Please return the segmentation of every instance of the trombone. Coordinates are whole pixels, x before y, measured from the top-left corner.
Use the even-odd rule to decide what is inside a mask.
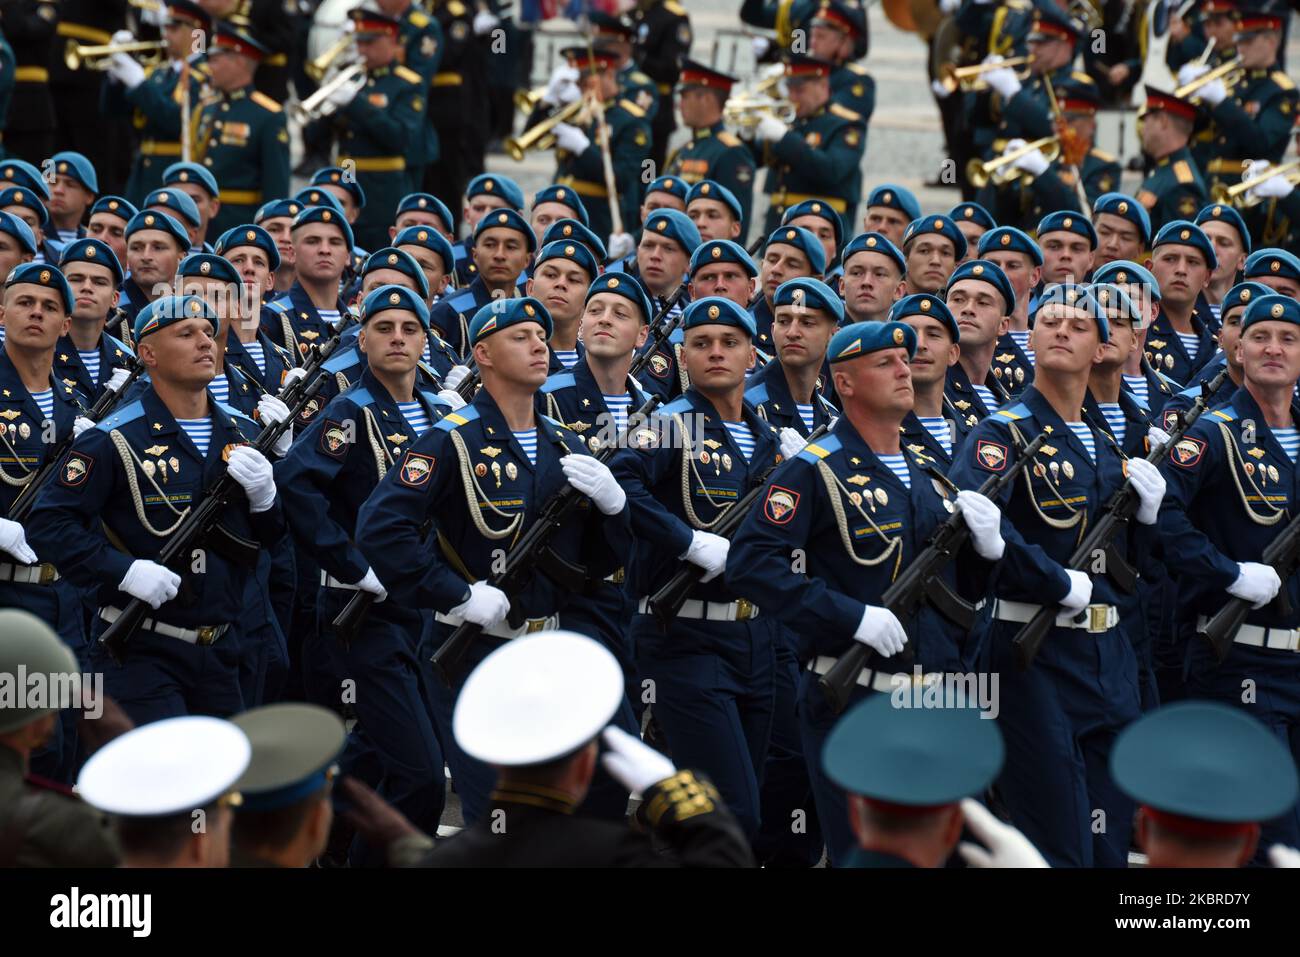
[[[335,76],[323,84],[309,97],[291,106],[294,117],[301,122],[305,123],[332,115],[338,107],[328,99],[334,93],[345,86],[353,83],[364,75],[365,67],[363,63],[357,62],[339,70]]]
[[[1005,59],[999,62],[978,64],[969,66],[958,67],[951,63],[945,63],[940,69],[940,82],[949,93],[962,89],[964,91],[975,91],[987,88],[981,81],[983,74],[1005,67],[1009,68],[1027,66],[1032,60],[1032,56],[1027,55]]]
[[[1245,71],[1239,56],[1235,56],[1193,80],[1175,89],[1171,95],[1179,99],[1185,99],[1203,87],[1216,80],[1223,80],[1225,87],[1230,88],[1240,81]]]
[[[529,150],[544,150],[552,148],[555,144],[556,138],[553,132],[555,126],[577,117],[586,105],[584,99],[578,99],[560,109],[544,120],[531,127],[516,137],[509,137],[503,142],[507,153],[517,162],[521,162]]]
[[[1242,209],[1252,208],[1262,202],[1261,198],[1252,195],[1250,191],[1275,176],[1283,176],[1293,184],[1300,185],[1300,158],[1286,163],[1271,167],[1263,173],[1251,179],[1245,180],[1231,186],[1216,184],[1211,192],[1211,197],[1214,202]]]
[[[352,45],[355,41],[355,34],[349,32],[344,34],[319,55],[304,65],[304,71],[310,79],[319,84],[336,62]]]
[[[1016,160],[1036,150],[1042,150],[1050,163],[1060,156],[1061,145],[1059,136],[1054,135],[1027,143],[1022,147],[986,161],[972,159],[968,164],[966,170],[967,178],[973,187],[979,188],[990,182],[999,187],[1007,185],[1025,174],[1013,165]]]
[[[119,53],[150,53],[162,55],[166,45],[160,41],[140,41],[114,44],[92,45],[79,44],[73,39],[69,39],[64,49],[64,62],[69,70],[85,69],[103,71],[108,70],[112,55]]]

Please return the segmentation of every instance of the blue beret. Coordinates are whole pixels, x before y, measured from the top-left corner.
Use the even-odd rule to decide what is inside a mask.
[[[489,195],[499,197],[508,203],[511,208],[517,212],[522,211],[524,204],[524,197],[521,189],[512,179],[496,174],[485,174],[476,175],[470,182],[465,194],[467,199],[480,195]]]
[[[1266,725],[1240,709],[1209,701],[1186,701],[1160,707],[1130,724],[1117,738],[1110,755],[1110,772],[1118,788],[1138,803],[1154,809],[1203,822],[1232,823],[1257,823],[1279,817],[1295,805],[1298,789],[1295,761]]]
[[[905,188],[892,184],[883,184],[871,190],[867,198],[866,207],[881,206],[892,208],[901,212],[911,221],[917,219],[921,216],[921,207],[913,193]]]
[[[1217,268],[1217,256],[1210,240],[1200,227],[1186,220],[1173,220],[1161,228],[1152,243],[1152,251],[1163,245],[1183,245],[1195,248],[1202,252],[1206,258],[1210,270]]]
[[[1275,295],[1275,291],[1262,283],[1251,281],[1244,281],[1233,286],[1227,293],[1222,301],[1220,315],[1221,317],[1232,309],[1249,305],[1251,301],[1261,297]]]
[[[587,272],[590,281],[600,274],[599,266],[591,252],[585,245],[577,241],[556,241],[542,247],[535,261],[535,268],[552,259],[566,259],[574,263]]]
[[[1101,342],[1109,341],[1109,325],[1104,311],[1086,286],[1072,283],[1054,283],[1045,288],[1037,303],[1036,315],[1046,307],[1052,305],[1061,305],[1086,311],[1096,321]]]
[[[685,213],[674,209],[662,208],[652,211],[647,217],[642,228],[642,235],[654,235],[665,236],[677,242],[690,257],[702,242],[698,229]]]
[[[70,151],[62,151],[54,154],[51,158],[55,165],[54,170],[57,175],[70,177],[79,183],[92,194],[98,194],[99,190],[96,171],[90,160],[84,155],[78,152]]]
[[[996,228],[997,223],[985,207],[978,203],[972,202],[966,202],[953,207],[948,214],[955,222],[968,222],[976,224],[986,230]]]
[[[787,209],[780,220],[782,225],[790,223],[793,219],[809,215],[819,216],[824,219],[833,227],[837,250],[843,243],[843,222],[840,216],[824,199],[810,199],[801,202]]]
[[[125,228],[125,238],[129,240],[134,233],[146,230],[154,230],[168,233],[180,244],[182,252],[188,252],[191,247],[191,243],[188,234],[184,228],[178,221],[168,214],[152,210],[144,210],[134,215]]]
[[[336,205],[311,205],[303,207],[296,216],[291,225],[291,231],[295,231],[304,226],[315,223],[322,223],[334,226],[339,229],[349,250],[355,245],[352,229],[342,212]]]
[[[430,328],[429,310],[422,296],[415,291],[399,285],[391,284],[377,287],[366,296],[362,304],[361,321],[363,325],[377,314],[390,310],[399,310],[413,313],[426,331]]]
[[[422,246],[438,254],[442,259],[445,272],[449,274],[454,270],[454,252],[450,243],[442,234],[431,226],[409,226],[397,234],[392,241],[394,247],[412,246]]]
[[[960,331],[957,323],[944,301],[934,294],[913,294],[904,297],[892,304],[887,317],[890,322],[902,322],[907,318],[913,316],[924,316],[940,320],[947,328],[954,342],[960,342]]]
[[[752,314],[731,300],[716,295],[696,300],[688,305],[684,313],[682,328],[686,330],[705,325],[718,325],[733,326],[743,330],[752,340],[757,334],[756,322]]]
[[[333,209],[340,213],[344,213],[342,205],[334,194],[317,186],[313,188],[309,186],[297,192],[293,198],[302,205],[306,207],[319,206],[325,206]]]
[[[418,192],[405,195],[399,203],[394,218],[404,213],[417,211],[430,213],[441,219],[445,228],[450,231],[454,226],[454,220],[449,210],[443,202],[431,194]]]
[[[145,336],[176,322],[191,318],[205,318],[210,322],[215,336],[219,329],[219,320],[216,313],[202,297],[191,295],[182,296],[165,296],[147,305],[137,314],[133,327],[133,339],[138,343]]]
[[[1004,742],[995,721],[985,719],[978,709],[963,707],[933,708],[895,706],[892,695],[879,693],[856,705],[835,724],[823,747],[821,760],[826,773],[843,790],[887,805],[917,808],[933,808],[955,803],[967,797],[980,795],[1001,769],[1005,754]]]
[[[1144,328],[1147,318],[1124,290],[1115,285],[1107,283],[1094,283],[1089,286],[1089,290],[1110,321],[1118,316],[1126,318],[1137,328]]]
[[[688,206],[692,202],[698,199],[712,200],[721,202],[728,207],[734,219],[738,221],[743,220],[743,210],[739,201],[731,191],[716,181],[705,179],[694,184],[689,191],[686,202]]]
[[[229,251],[242,246],[249,246],[259,248],[267,254],[270,272],[278,270],[281,264],[281,257],[275,240],[266,230],[259,226],[251,224],[245,224],[228,230],[219,236],[214,246],[215,253],[225,256]]]
[[[90,216],[102,213],[108,213],[116,216],[128,222],[138,211],[136,207],[122,197],[114,195],[106,195],[98,199],[91,207],[89,211]]]
[[[492,210],[480,220],[474,231],[474,238],[475,242],[482,233],[489,229],[496,228],[512,229],[519,232],[525,236],[528,250],[532,253],[537,248],[536,235],[532,228],[519,212],[510,208],[502,208]]]
[[[980,236],[976,254],[981,258],[987,258],[988,254],[994,252],[1015,252],[1028,255],[1036,266],[1043,266],[1042,252],[1037,245],[1028,235],[1018,228],[1009,226],[998,226]]]
[[[531,296],[511,299],[497,299],[481,307],[474,315],[469,326],[469,339],[472,347],[489,335],[515,324],[526,322],[538,323],[543,327],[548,341],[553,333],[553,323],[549,312],[540,301]]]
[[[269,218],[295,218],[305,205],[297,200],[285,198],[268,201],[259,208],[254,216],[254,222],[260,224]]]
[[[727,262],[740,265],[750,278],[757,277],[759,271],[744,247],[732,240],[712,239],[701,243],[692,255],[688,272],[692,277],[701,268],[709,264]]]
[[[643,197],[653,192],[665,192],[675,196],[685,203],[689,190],[689,185],[678,176],[661,176],[651,181],[647,186],[644,192]]]
[[[37,250],[35,235],[25,221],[14,215],[0,210],[0,233],[5,233],[13,237],[18,243],[22,251],[34,255]]]
[[[789,245],[801,251],[809,261],[811,270],[815,276],[823,275],[826,267],[825,250],[819,239],[803,227],[781,226],[770,234],[763,247],[764,254],[774,244]]]
[[[382,269],[389,269],[399,271],[414,280],[421,297],[427,301],[430,293],[427,277],[417,261],[408,253],[393,247],[386,247],[370,254],[365,260],[361,270],[362,280],[370,272]]]
[[[15,267],[9,274],[4,283],[5,288],[21,284],[31,284],[51,289],[59,293],[63,301],[65,313],[72,313],[74,299],[69,284],[60,270],[51,264],[22,263]]]
[[[1248,279],[1272,276],[1300,280],[1300,260],[1294,254],[1278,248],[1266,247],[1256,251],[1247,258],[1242,277]]]
[[[959,264],[948,279],[946,289],[950,291],[956,283],[963,280],[977,280],[982,281],[994,287],[1004,301],[1004,306],[1008,314],[1015,309],[1016,299],[1014,290],[1002,269],[990,260],[975,259]]]
[[[1144,248],[1151,240],[1151,220],[1145,207],[1132,196],[1116,192],[1109,192],[1098,197],[1093,206],[1093,216],[1104,213],[1126,219],[1138,227]]]
[[[354,175],[348,175],[346,171],[339,167],[326,167],[314,172],[309,185],[316,186],[331,185],[340,187],[347,191],[358,208],[363,208],[366,204],[366,197],[364,191]]]
[[[48,184],[39,170],[29,162],[15,158],[0,161],[0,182],[6,182],[32,190],[38,193],[43,200],[48,200],[50,196]]]
[[[1159,283],[1151,272],[1143,266],[1128,260],[1116,260],[1102,266],[1095,270],[1092,278],[1094,283],[1112,283],[1120,285],[1141,284],[1147,288],[1154,302],[1159,302],[1161,298]]]
[[[589,216],[581,197],[569,186],[553,184],[540,189],[534,196],[533,203],[534,208],[542,203],[551,202],[566,206],[574,212],[573,218],[578,220],[585,226],[589,226]]]
[[[936,234],[946,237],[954,244],[955,258],[959,260],[964,257],[967,247],[967,241],[952,219],[942,214],[935,214],[913,220],[906,228],[903,238],[904,248],[917,237],[924,234]]]
[[[120,285],[124,278],[122,267],[112,248],[100,240],[89,238],[83,238],[67,244],[63,249],[60,257],[59,266],[61,270],[73,263],[80,262],[104,267],[109,269],[113,276],[115,285]]]
[[[1088,239],[1091,249],[1096,249],[1098,242],[1096,231],[1088,218],[1078,212],[1066,210],[1052,212],[1040,220],[1037,229],[1037,233],[1040,243],[1044,234],[1059,231],[1071,232]]]
[[[196,227],[200,225],[201,218],[197,205],[189,195],[177,189],[160,188],[149,193],[145,198],[142,205],[143,208],[156,207],[160,206],[176,215],[191,226]]]
[[[1300,303],[1289,296],[1270,294],[1253,300],[1247,307],[1242,319],[1241,327],[1243,331],[1256,323],[1264,321],[1282,321],[1300,325]]]
[[[604,293],[608,293],[622,296],[630,301],[640,310],[643,322],[647,323],[654,317],[654,311],[647,293],[640,282],[628,274],[611,273],[599,277],[590,285],[585,300],[589,302],[594,296]]]
[[[0,191],[0,208],[6,208],[16,206],[29,209],[37,214],[39,225],[44,231],[50,223],[48,211],[38,195],[30,189],[19,187],[8,187]]]
[[[163,172],[162,182],[163,186],[173,186],[179,183],[198,183],[211,197],[219,197],[219,186],[214,176],[207,168],[200,164],[191,162],[178,162],[170,165]]]
[[[242,287],[242,278],[237,269],[226,259],[216,254],[201,252],[197,252],[189,255],[180,261],[177,273],[178,278],[192,278],[215,279]]]
[[[883,349],[902,347],[907,350],[909,359],[915,354],[917,339],[915,331],[904,323],[893,321],[855,322],[843,327],[833,335],[829,343],[827,359],[831,364],[852,359]]]
[[[781,306],[802,303],[806,308],[822,310],[830,314],[836,325],[842,324],[844,317],[844,303],[824,282],[814,278],[802,277],[783,282],[775,291],[772,303],[776,306]]]
[[[855,236],[842,250],[840,260],[842,264],[846,264],[851,257],[859,253],[869,252],[885,255],[893,260],[901,273],[906,273],[906,260],[902,253],[894,243],[882,234],[877,232],[867,232]]]
[[[1252,245],[1250,232],[1239,212],[1231,206],[1222,204],[1213,204],[1205,207],[1199,212],[1195,220],[1196,226],[1202,226],[1209,222],[1226,222],[1238,232],[1246,254],[1251,253]]]
[[[587,225],[578,220],[565,218],[552,222],[543,233],[542,240],[542,245],[561,240],[574,239],[585,244],[592,252],[596,259],[603,262],[607,255],[605,244]]]

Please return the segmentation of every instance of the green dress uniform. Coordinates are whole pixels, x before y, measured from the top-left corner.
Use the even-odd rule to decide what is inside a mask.
[[[645,111],[647,120],[653,121],[659,112],[660,98],[658,88],[654,80],[638,68],[634,62],[629,62],[626,66],[619,70],[620,98],[630,100]],[[667,96],[667,103],[671,108],[671,90]]]
[[[744,237],[751,219],[753,184],[755,169],[754,157],[747,146],[720,121],[711,127],[693,130],[691,139],[680,147],[668,161],[665,171],[666,175],[674,175],[691,184],[710,179],[729,189],[739,202],[743,211],[742,233]]]
[[[83,803],[67,789],[24,774],[21,755],[0,744],[0,867],[113,867],[118,861],[118,851],[105,815]]]
[[[106,104],[109,111],[129,112],[140,141],[123,196],[138,207],[148,193],[161,186],[163,170],[182,157],[181,125],[183,90],[179,64],[168,62],[147,67],[144,81],[130,91],[111,81],[106,85]],[[189,70],[189,91],[192,114],[196,116],[206,93],[205,84],[208,74],[203,54],[191,58]]]
[[[259,64],[254,79],[255,88],[278,103],[287,102],[289,73],[288,54],[294,38],[293,23],[286,11],[289,5],[282,0],[236,0],[227,12],[214,14],[215,19],[223,19],[243,29],[269,51]]]
[[[1136,197],[1149,212],[1153,236],[1168,222],[1175,219],[1191,219],[1208,201],[1208,191],[1188,148],[1184,147],[1158,161],[1139,190]]]
[[[1267,199],[1242,212],[1243,217],[1258,248],[1275,247],[1286,249],[1300,249],[1300,189],[1296,189],[1282,199]]]
[[[980,3],[975,0],[966,0],[953,17],[959,33],[965,38],[962,61],[969,66],[978,63],[987,55],[996,54],[1008,58],[1024,55],[1027,50],[1026,39],[1032,25],[1034,5],[1028,0],[1008,0],[1004,3]],[[973,157],[987,158],[1002,151],[1001,146],[994,143],[1003,135],[998,131],[1000,98],[990,90],[967,93],[957,92],[952,96],[964,98],[965,128],[971,131]]]
[[[1208,149],[1206,165],[1201,168],[1212,186],[1217,184],[1230,185],[1239,182],[1245,160],[1264,159],[1278,163],[1286,151],[1295,120],[1297,103],[1300,95],[1285,72],[1258,69],[1249,71],[1245,79],[1230,90],[1226,99],[1208,110],[1217,134]]]
[[[795,119],[784,137],[778,141],[752,147],[761,164],[769,167],[763,189],[771,198],[764,230],[768,235],[777,228],[786,209],[812,198],[824,199],[842,218],[845,235],[851,235],[855,227],[857,206],[861,192],[861,162],[865,148],[866,124],[858,114],[836,103],[830,103],[809,116]]]
[[[999,117],[995,139],[992,145],[994,152],[987,155],[996,155],[1002,151],[998,141],[1004,144],[1008,139],[1020,138],[1030,142],[1055,134],[1055,126],[1046,84],[1043,76],[1037,74],[1024,81],[1020,91],[1005,103],[998,93],[992,94],[993,109]],[[1073,81],[1074,68],[1068,64],[1049,74],[1054,92]]]
[[[624,231],[636,230],[641,194],[640,174],[651,140],[650,126],[642,109],[628,100],[618,100],[605,103],[605,121],[609,127],[611,159]],[[556,148],[557,168],[554,183],[572,188],[581,196],[588,211],[591,230],[603,238],[610,235],[612,227],[601,149],[598,144],[597,122],[594,117],[587,124],[575,124],[592,140],[587,149],[578,155]]]
[[[865,123],[869,123],[875,104],[875,85],[874,80],[862,65],[855,63],[846,63],[831,74],[831,102],[842,106],[858,114]]]
[[[56,24],[59,14],[57,5],[49,0],[16,0],[3,6],[1,26],[14,51],[16,64],[11,104],[4,132],[6,155],[38,164],[53,153],[56,119],[52,96],[49,87],[49,64],[53,55]]]
[[[1077,190],[1075,170],[1056,160],[1051,163],[1045,172],[1026,183],[1023,178],[1001,188],[986,183],[977,196],[977,201],[986,206],[999,224],[1014,226],[1032,234],[1042,217],[1056,210],[1071,210],[1082,212]],[[1090,208],[1100,195],[1116,190],[1120,182],[1121,167],[1113,155],[1094,148],[1085,157],[1076,175],[1082,180],[1085,194]]]
[[[1215,157],[1216,144],[1220,148],[1226,144],[1226,137],[1218,127],[1212,114],[1207,110],[1201,110],[1198,115],[1190,147],[1198,168],[1209,178],[1210,165]],[[1205,64],[1212,69],[1235,56],[1235,49],[1229,48],[1225,50],[1214,49]],[[1206,44],[1206,39],[1202,36],[1195,51],[1186,56],[1176,64],[1172,55],[1167,58],[1171,68],[1175,72],[1186,63],[1199,58]],[[1171,42],[1169,49],[1173,52],[1174,46]]]
[[[443,31],[438,21],[413,5],[400,17],[399,34],[403,48],[401,55],[404,66],[419,75],[421,83],[419,94],[426,106],[421,118],[421,128],[416,138],[419,147],[425,151],[423,156],[413,153],[409,158],[409,175],[413,189],[418,189],[423,181],[423,167],[437,159],[439,146],[437,135],[427,121],[427,107],[431,85],[441,63],[444,45]],[[391,210],[386,210],[384,215],[391,215]]]
[[[265,200],[288,195],[290,183],[287,127],[282,107],[251,85],[229,93],[219,93],[205,101],[198,112],[194,156],[212,172],[220,185],[221,209],[209,223],[208,234],[210,241],[236,225],[252,222],[257,210]]]
[[[460,0],[432,0],[431,17],[440,25],[444,39],[441,59],[429,90],[427,111],[439,148],[436,158],[428,161],[424,171],[423,190],[446,201],[459,226],[462,198],[469,180],[481,170],[488,118],[487,112],[486,67],[471,27],[475,11]]]
[[[656,83],[659,96],[670,99],[681,72],[681,62],[690,51],[692,34],[688,12],[675,0],[638,0],[636,8],[630,13],[636,28],[635,58],[643,71]],[[648,115],[652,120],[653,147],[649,155],[658,167],[662,169],[669,139],[675,127],[674,109],[665,108]]]

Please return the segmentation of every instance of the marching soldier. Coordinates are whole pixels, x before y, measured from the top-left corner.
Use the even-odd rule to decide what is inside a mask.
[[[466,185],[472,177],[481,174],[487,133],[488,111],[484,109],[467,109],[466,104],[485,104],[487,99],[486,62],[478,47],[473,30],[474,8],[458,0],[435,0],[430,6],[431,16],[440,25],[443,36],[442,55],[428,92],[427,117],[435,132],[438,149],[436,157],[425,166],[423,184],[416,183],[414,188],[455,200],[468,195]],[[463,214],[458,214],[451,228],[459,229]],[[522,208],[522,197],[517,208]]]
[[[1190,219],[1208,200],[1208,192],[1188,146],[1197,110],[1196,105],[1147,86],[1145,111],[1140,114],[1139,133],[1143,152],[1156,164],[1137,193],[1137,198],[1149,212],[1152,232],[1157,232],[1169,221],[1175,219]]]
[[[460,222],[467,230],[467,239],[455,240],[453,234],[447,237],[453,240],[453,249],[456,261],[456,287],[461,288],[469,286],[478,274],[469,250],[473,244],[471,240],[480,221],[495,209],[510,209],[521,214],[524,206],[523,192],[514,181],[504,176],[482,173],[471,179],[467,188]]]
[[[264,299],[264,303],[280,297],[291,287],[295,279],[295,265],[292,235],[292,223],[303,205],[292,199],[277,199],[268,202],[259,208],[253,219],[253,223],[265,229],[274,239],[280,256],[281,266],[276,272],[275,290]]]
[[[906,271],[906,260],[895,244],[881,232],[866,232],[854,237],[842,250],[842,274],[839,280],[839,290],[844,299],[846,318],[854,322],[883,321],[895,299],[904,293],[903,277]]]
[[[1032,27],[1027,37],[1029,52],[1028,77],[1023,83],[1011,67],[1002,67],[983,73],[983,79],[996,95],[991,98],[993,113],[1000,116],[995,135],[1004,140],[1019,138],[1028,142],[1055,134],[1056,117],[1052,105],[1054,91],[1071,81],[1077,47],[1083,37],[1085,25],[1054,4],[1035,6]],[[998,139],[990,144],[990,156],[998,151]],[[1002,58],[999,54],[993,54],[984,62],[996,62]]]
[[[746,309],[752,300],[758,273],[753,261],[743,247],[731,240],[709,240],[698,246],[691,258],[688,294],[691,301],[708,296],[718,296],[729,299]]]
[[[392,241],[393,247],[411,256],[419,265],[425,277],[429,291],[427,303],[431,308],[445,296],[449,282],[454,272],[454,255],[451,245],[441,233],[429,227],[411,226],[403,229],[394,236]]]
[[[852,61],[863,58],[867,37],[865,8],[853,0],[823,0],[809,21],[808,52],[813,56],[837,65],[831,76],[832,101],[858,114],[864,123],[869,124],[875,105],[875,83],[863,65]]]
[[[947,377],[956,364],[961,351],[960,334],[956,319],[938,296],[914,294],[899,299],[890,310],[888,321],[906,324],[916,333],[916,347],[909,363],[914,404],[900,427],[903,441],[910,451],[928,456],[946,469],[950,467],[958,446],[970,428],[969,420],[948,403],[945,392]]]
[[[963,234],[949,217],[939,214],[918,219],[909,224],[904,234],[901,247],[906,263],[904,282],[906,294],[927,293],[936,294],[945,287],[957,263],[965,256],[966,242]]]
[[[144,196],[141,208],[166,214],[185,227],[192,247],[205,248],[204,235],[201,228],[202,219],[197,205],[187,194],[178,190],[159,188]]]
[[[1037,244],[1018,228],[1001,225],[981,236],[977,254],[999,267],[1016,295],[1008,326],[1000,336],[994,356],[993,375],[1013,397],[1032,382],[1034,371],[1033,353],[1029,346],[1030,331],[1029,306],[1032,290],[1039,284],[1043,263],[1042,254]]]
[[[976,259],[960,264],[949,279],[945,292],[945,303],[959,330],[959,354],[957,362],[947,369],[945,399],[955,413],[953,419],[960,438],[964,437],[974,425],[1004,405],[1011,398],[1011,392],[996,373],[995,355],[999,350],[1001,337],[1007,333],[1016,304],[1015,291],[1004,273],[992,260]]]
[[[573,368],[582,357],[584,350],[580,329],[584,308],[582,297],[600,271],[595,259],[584,245],[574,242],[557,242],[541,248],[536,257],[532,274],[525,286],[525,294],[542,302],[552,317],[553,330],[548,345],[550,352],[550,374],[558,373]]]
[[[312,344],[322,344],[332,336],[340,322],[347,319],[347,303],[339,296],[340,283],[347,267],[353,240],[351,228],[336,207],[310,206],[301,209],[292,222],[291,235],[294,248],[295,280],[285,295],[269,303],[262,317],[265,329],[275,343],[294,355],[297,363],[302,364]]]
[[[630,19],[593,9],[586,15],[594,42],[615,56],[614,67],[619,76],[620,84],[619,97],[633,102],[645,112],[647,119],[653,121],[659,107],[659,96],[655,81],[640,69],[632,56],[637,29]]]
[[[1294,254],[1283,249],[1271,248],[1257,249],[1248,257],[1243,272],[1243,279],[1257,281],[1269,287],[1278,293],[1300,300],[1300,259]]]
[[[191,200],[198,214],[198,225],[191,240],[198,244],[203,243],[208,233],[209,224],[220,210],[220,190],[216,179],[204,166],[194,163],[177,162],[170,165],[163,171],[162,184],[171,194],[182,193]],[[150,196],[158,194],[155,189]]]
[[[278,104],[288,102],[288,51],[292,43],[292,24],[282,4],[276,0],[199,0],[200,4],[210,15],[216,23],[229,22],[267,50],[256,67],[256,89]]]
[[[134,321],[138,313],[149,304],[169,294],[181,259],[191,249],[188,234],[178,221],[165,213],[142,211],[131,218],[125,230],[127,250],[127,274],[121,285],[118,307],[125,330],[117,338],[134,343]]]
[[[769,235],[759,263],[759,294],[748,309],[755,322],[755,347],[768,355],[773,354],[772,328],[775,315],[775,297],[777,289],[787,281],[798,278],[820,279],[825,270],[824,248],[814,235],[802,227],[787,226],[778,228]]]
[[[1213,245],[1201,229],[1188,221],[1175,220],[1165,225],[1153,241],[1149,267],[1157,281],[1161,297],[1159,314],[1151,325],[1146,344],[1146,354],[1153,367],[1164,372],[1176,382],[1194,383],[1197,372],[1214,357],[1215,346],[1213,330],[1206,317],[1198,314],[1197,307],[1200,296],[1218,264]]]
[[[1044,216],[1037,225],[1036,233],[1038,245],[1043,255],[1042,277],[1037,293],[1041,294],[1042,287],[1058,283],[1082,283],[1091,274],[1097,242],[1097,234],[1091,222],[1086,216],[1070,211],[1057,211]]]
[[[830,101],[830,77],[834,65],[808,56],[794,55],[787,60],[786,73],[790,99],[795,108],[796,118],[789,126],[775,116],[763,116],[754,132],[757,143],[750,145],[758,162],[769,167],[763,189],[771,197],[765,230],[769,233],[775,229],[786,209],[808,199],[823,199],[842,217],[846,231],[852,227],[861,190],[861,160],[865,147],[866,125],[856,113]]]
[[[121,196],[101,196],[89,210],[89,218],[86,228],[86,237],[100,240],[110,247],[120,262],[124,261],[126,257],[125,228],[138,210]]]
[[[674,88],[679,81],[683,59],[691,49],[692,35],[688,12],[675,0],[638,0],[630,15],[636,27],[636,59],[642,71],[656,83],[663,106],[653,113],[653,145],[649,154],[656,168],[663,168],[668,142],[675,128],[675,113],[668,105]]]
[[[790,278],[778,285],[772,298],[774,316],[770,327],[774,356],[749,378],[745,392],[745,400],[755,407],[759,415],[779,430],[784,455],[791,457],[803,446],[805,438],[821,425],[829,423],[838,413],[819,391],[820,376],[831,337],[844,319],[844,305],[825,283],[813,277]]]
[[[841,270],[839,263],[839,250],[843,240],[841,219],[829,205],[819,200],[809,200],[788,208],[783,216],[781,226],[796,226],[806,229],[822,243],[826,265],[823,274],[828,284],[836,281]]]
[[[18,265],[32,261],[37,250],[35,236],[25,222],[16,216],[0,211],[0,283]],[[0,346],[5,341],[5,326],[0,323]]]
[[[47,204],[51,220],[51,238],[61,247],[85,235],[84,222],[87,210],[94,204],[99,188],[95,169],[84,155],[73,152],[61,152],[50,158],[53,162],[53,178],[49,185],[51,194]]]
[[[1093,282],[1115,285],[1128,296],[1142,318],[1134,324],[1137,347],[1130,355],[1124,366],[1124,387],[1157,415],[1179,391],[1182,385],[1155,368],[1147,357],[1146,346],[1151,324],[1160,311],[1160,290],[1155,278],[1146,268],[1132,262],[1117,260],[1094,271]]]
[[[741,234],[743,211],[737,198],[724,187],[710,180],[705,180],[693,185],[688,195],[687,214],[699,229],[702,239],[737,239]]]
[[[966,257],[960,261],[959,265],[971,259],[975,258],[979,240],[985,232],[995,228],[998,224],[991,214],[981,204],[974,202],[966,202],[953,207],[947,214],[959,228],[967,242]]]
[[[31,231],[35,240],[37,251],[33,261],[39,263],[57,264],[58,259],[57,247],[49,238],[50,223],[47,209],[38,193],[29,189],[11,186],[0,190],[0,210],[23,221]]]
[[[214,245],[216,254],[228,260],[242,279],[243,298],[239,320],[231,323],[226,345],[226,354],[231,362],[268,392],[275,393],[288,384],[287,375],[297,364],[294,356],[273,342],[260,322],[263,295],[274,287],[276,273],[280,266],[280,259],[275,240],[261,227],[249,224],[233,229],[219,237]]]
[[[1093,226],[1097,234],[1097,246],[1093,265],[1098,269],[1107,264],[1118,260],[1133,261],[1141,260],[1151,238],[1151,221],[1145,207],[1133,197],[1118,192],[1109,192],[1096,198],[1092,207]]]
[[[1198,213],[1194,222],[1211,241],[1216,254],[1217,264],[1202,294],[1216,330],[1218,326],[1222,300],[1227,292],[1236,282],[1252,247],[1250,232],[1239,212],[1232,207],[1221,204],[1214,204],[1204,208]]]
[[[871,191],[867,199],[864,220],[865,230],[883,235],[896,246],[901,246],[907,226],[921,217],[920,205],[911,191],[893,184],[882,184]]]
[[[563,219],[574,219],[589,229],[589,217],[581,198],[576,191],[566,187],[552,184],[535,193],[529,215],[530,222],[537,236],[539,244],[543,246],[548,244],[542,239],[552,224]]]
[[[105,243],[92,239],[80,239],[65,247],[59,265],[72,291],[73,301],[68,332],[59,340],[55,357],[55,373],[66,384],[73,384],[86,408],[93,405],[106,389],[120,393],[134,355],[127,345],[106,331],[107,320],[114,310],[123,276],[120,264],[110,248]]]

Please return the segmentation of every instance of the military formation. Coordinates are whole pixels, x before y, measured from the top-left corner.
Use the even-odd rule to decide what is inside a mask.
[[[264,4],[174,1],[134,8],[23,1],[0,5],[0,24],[15,56],[0,185],[0,682],[0,866],[465,866],[1068,867],[1295,865],[1300,839],[1300,264],[1292,141],[1298,95],[1281,64],[1288,14],[1208,0],[1176,19],[1164,64],[1173,84],[1140,88],[1141,180],[1095,146],[1097,113],[1134,89],[1143,59],[1097,61],[1079,12],[1046,0],[949,3],[964,59],[933,88],[964,164],[958,205],[928,210],[905,185],[875,181],[865,160],[874,100],[865,9],[851,0],[743,4],[761,74],[748,84],[693,57],[690,17],[674,0],[643,0],[623,16],[594,11],[543,86],[524,91],[528,115],[507,151],[555,150],[553,181],[532,193],[483,164],[495,86],[492,39],[513,26],[503,8],[387,0],[356,5],[331,55],[309,62]],[[96,116],[55,106],[72,86],[103,104]],[[13,694],[17,674],[47,676],[46,693]],[[62,87],[34,55],[63,62]]]

